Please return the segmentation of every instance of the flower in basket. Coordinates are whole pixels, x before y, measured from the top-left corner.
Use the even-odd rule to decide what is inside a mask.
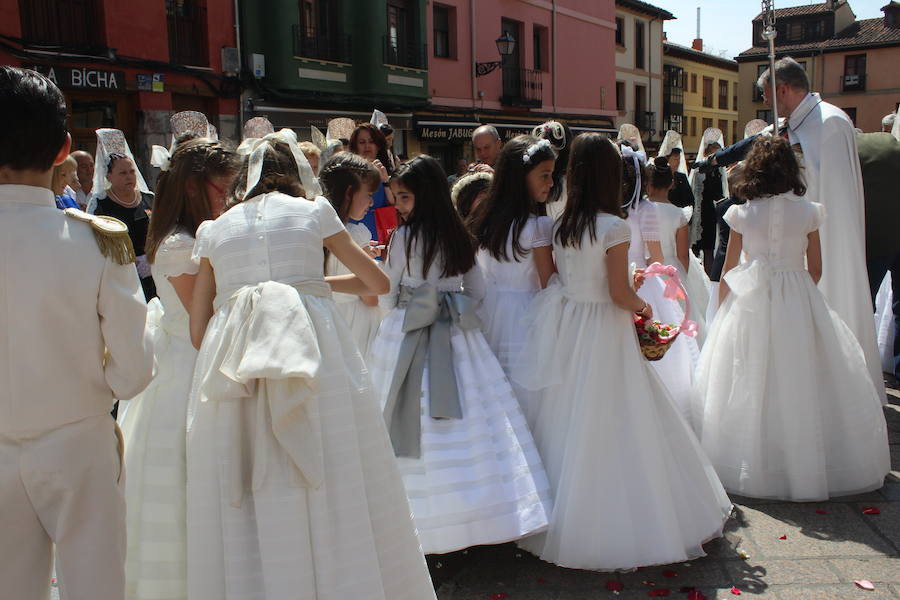
[[[634,315],[634,321],[641,350],[645,358],[652,361],[661,359],[678,335],[682,333],[690,337],[696,336],[696,324],[688,320],[686,316],[689,311],[688,299],[675,267],[653,263],[644,272],[644,277],[655,276],[662,276],[667,278],[664,294],[666,298],[676,301],[680,299],[685,301],[685,318],[680,325],[665,324],[657,320],[648,319],[639,315]]]

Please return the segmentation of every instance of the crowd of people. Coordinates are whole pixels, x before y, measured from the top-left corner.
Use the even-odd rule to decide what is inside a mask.
[[[615,140],[599,133],[573,134],[562,121],[549,121],[505,143],[490,124],[473,132],[474,164],[460,163],[451,177],[427,154],[401,161],[392,150],[393,129],[377,110],[368,124],[338,118],[307,142],[259,117],[247,121],[238,147],[219,140],[204,115],[190,111],[172,116],[172,145],[154,148],[152,162],[161,172],[151,193],[120,130],[98,129],[96,155],[70,151],[64,98],[49,80],[32,71],[0,66],[0,307],[2,386],[0,412],[0,576],[14,598],[46,599],[54,549],[60,586],[68,597],[119,600],[324,599],[419,600],[436,597],[424,556],[510,542],[561,567],[609,572],[703,557],[703,544],[722,535],[733,508],[728,494],[800,502],[878,490],[890,468],[882,373],[872,302],[893,315],[882,279],[900,265],[896,244],[869,226],[897,203],[869,201],[886,190],[883,168],[900,157],[900,130],[858,137],[846,115],[811,92],[802,66],[787,57],[759,79],[765,97],[777,96],[784,120],[778,128],[751,121],[744,141],[726,149],[720,130],[707,129],[690,172],[679,133],[670,131],[652,160],[635,126],[623,126]],[[648,360],[635,323],[675,327],[663,354]]]

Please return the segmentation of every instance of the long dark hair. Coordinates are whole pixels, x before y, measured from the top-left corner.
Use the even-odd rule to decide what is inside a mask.
[[[472,238],[452,204],[445,173],[437,160],[427,155],[419,155],[398,168],[391,181],[400,183],[415,196],[415,205],[402,227],[407,230],[406,241],[407,269],[414,244],[418,241],[422,253],[424,277],[434,262],[439,259],[441,263],[441,277],[449,277],[466,274],[475,264],[475,250]]]
[[[588,232],[591,242],[596,241],[596,217],[598,213],[603,212],[621,217],[622,182],[623,176],[623,161],[615,145],[605,136],[595,133],[584,133],[574,139],[567,174],[567,204],[557,229],[556,238],[562,246],[580,248],[584,234]]]
[[[545,122],[533,131],[541,138],[549,141],[557,153],[557,157],[553,173],[553,186],[550,190],[546,202],[547,204],[558,201],[562,195],[573,136],[569,127],[565,122],[552,120]]]
[[[364,130],[368,131],[378,148],[377,158],[389,172],[393,166],[387,149],[387,144],[385,136],[375,124],[367,123],[362,123],[355,128],[350,137],[348,146],[349,151],[358,154],[357,146],[359,134]]]
[[[538,138],[528,135],[520,135],[507,142],[501,150],[495,168],[493,181],[487,197],[473,212],[471,227],[479,248],[485,248],[495,259],[506,261],[512,259],[519,260],[527,255],[527,250],[521,247],[518,237],[531,215],[543,213],[543,205],[534,201],[528,188],[526,177],[537,165],[548,160],[555,160],[556,154],[548,142],[539,143]],[[507,245],[511,235],[513,256],[508,256]]]
[[[193,236],[201,222],[215,218],[206,191],[206,183],[210,178],[235,174],[238,168],[237,156],[219,142],[208,139],[200,138],[180,143],[171,158],[169,168],[161,173],[157,182],[154,206],[149,223],[145,249],[150,263],[154,262],[157,250],[168,235],[177,228],[183,228]]]
[[[259,182],[250,190],[246,190],[249,161],[249,155],[244,157],[239,170],[232,184],[227,203],[228,207],[263,194],[276,191],[295,197],[304,197],[306,193],[301,183],[299,172],[295,159],[288,144],[281,142],[264,142],[268,145],[265,150],[261,173]]]
[[[733,193],[747,201],[780,194],[790,191],[799,196],[805,195],[807,189],[802,176],[799,163],[788,141],[779,136],[760,136],[753,143],[743,166],[742,178]]]
[[[323,194],[333,206],[341,221],[346,224],[349,218],[349,212],[352,196],[364,185],[368,186],[369,190],[373,192],[377,189],[380,182],[380,174],[374,166],[361,156],[348,152],[340,152],[332,156],[322,167],[319,176],[319,182],[323,190]],[[330,253],[327,247],[324,249],[326,264]]]

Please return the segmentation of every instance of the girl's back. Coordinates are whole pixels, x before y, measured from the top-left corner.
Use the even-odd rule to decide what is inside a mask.
[[[679,229],[687,224],[687,219],[681,209],[671,204],[663,202],[656,202],[659,235],[659,239],[664,257],[668,258],[677,256],[676,239],[676,234]]]
[[[805,269],[804,259],[808,242],[808,234],[816,229],[824,214],[824,207],[792,193],[788,192],[774,196],[730,207],[726,215],[727,222],[734,227],[735,222],[743,237],[743,251],[749,260],[762,259],[776,266]]]
[[[606,255],[608,248],[630,240],[630,227],[622,218],[606,213],[599,213],[596,217],[596,235],[593,242],[586,230],[579,248],[562,246],[558,240],[554,240],[554,251],[560,279],[566,290],[566,296],[577,302],[610,302]]]
[[[333,208],[323,197],[307,200],[276,192],[261,195],[234,206],[215,221],[204,223],[198,232],[198,247],[194,253],[208,256],[215,272],[217,295],[225,296],[246,285],[251,285],[270,280],[290,283],[308,279],[323,279],[324,254],[322,240],[344,229]]]
[[[485,249],[478,250],[477,260],[488,282],[499,290],[510,290],[537,291],[541,289],[539,273],[531,252],[534,247],[550,245],[553,225],[553,221],[550,217],[542,216],[533,216],[528,219],[519,235],[519,245],[526,251],[526,255],[506,260],[499,260],[494,257]],[[515,257],[511,233],[507,245],[507,253],[508,257]]]

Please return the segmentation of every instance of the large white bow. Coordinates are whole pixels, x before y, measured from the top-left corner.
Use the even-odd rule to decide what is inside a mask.
[[[171,158],[171,153],[169,149],[158,145],[152,145],[150,164],[164,172],[169,170]]]
[[[301,182],[308,198],[313,198],[321,194],[321,189],[309,163],[299,147],[295,132],[288,128],[284,128],[279,131],[268,134],[261,138],[245,138],[237,148],[237,153],[241,155],[249,155],[247,181],[245,190],[250,191],[257,185],[261,177],[263,163],[267,147],[275,143],[283,143],[288,146],[298,168]]]
[[[636,206],[640,199],[642,184],[642,166],[646,163],[647,157],[645,151],[637,151],[626,145],[621,145],[620,149],[623,157],[631,158],[634,164],[636,173],[636,183],[632,196],[624,206],[627,207]]]

